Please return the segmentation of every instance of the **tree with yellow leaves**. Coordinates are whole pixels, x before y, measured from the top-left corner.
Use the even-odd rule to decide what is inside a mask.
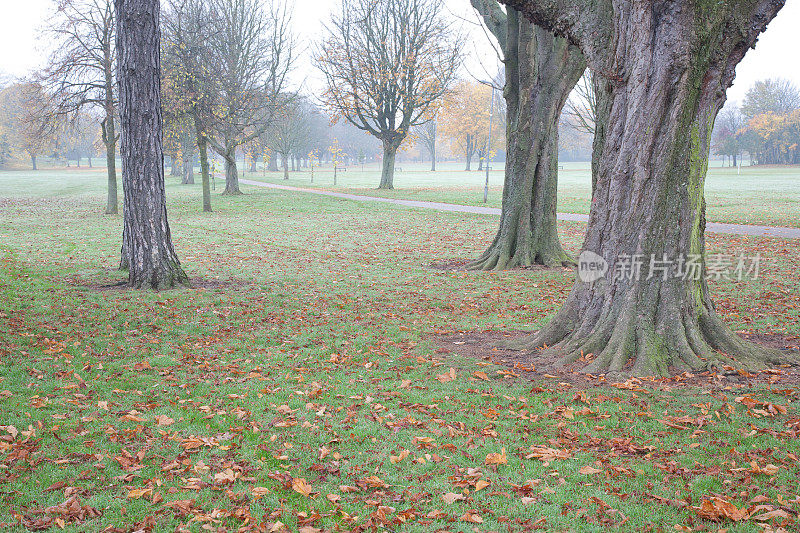
[[[470,171],[472,161],[477,153],[484,153],[488,138],[492,87],[477,82],[461,81],[456,86],[448,97],[444,100],[439,119],[439,132],[441,136],[449,140],[452,151],[464,157],[466,162],[465,171]],[[505,134],[498,120],[493,125],[492,136],[497,142],[501,142]]]
[[[317,63],[326,80],[326,91],[322,98],[336,118],[344,118],[355,126],[379,139],[383,145],[383,165],[379,189],[392,189],[396,152],[412,128],[429,121],[432,110],[451,85],[460,62],[458,37],[444,16],[443,0],[342,0],[341,14],[332,17],[327,28],[327,34],[318,53]]]

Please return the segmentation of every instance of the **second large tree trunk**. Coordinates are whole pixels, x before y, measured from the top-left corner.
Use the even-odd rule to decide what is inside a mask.
[[[381,178],[378,189],[393,189],[393,181],[395,169],[396,154],[402,139],[399,141],[395,139],[383,140],[383,158]]]
[[[115,0],[117,19],[117,35],[119,94],[122,140],[121,152],[123,164],[124,216],[123,247],[129,274],[128,285],[134,288],[164,289],[189,282],[173,248],[167,217],[162,144],[162,122],[160,93],[159,0]]]
[[[242,193],[239,187],[238,170],[236,159],[236,147],[229,148],[222,154],[225,164],[225,171],[226,185],[222,195],[240,195]]]
[[[778,11],[766,1],[734,8],[720,3],[713,9],[694,11],[683,2],[668,3],[656,10],[651,3],[618,3],[613,23],[614,45],[600,49],[598,58],[620,69],[619,73],[603,73],[606,125],[596,144],[596,183],[584,247],[586,260],[609,266],[606,275],[599,279],[579,277],[560,312],[528,342],[531,348],[548,347],[551,353],[562,356],[561,363],[581,362],[586,372],[655,375],[726,364],[749,368],[780,361],[783,355],[746,342],[725,326],[711,303],[705,278],[705,206],[703,190],[714,118],[724,102],[736,66],[770,17],[763,12]]]
[[[559,117],[567,97],[585,70],[585,59],[578,48],[523,19],[514,8],[507,8],[507,43],[505,51],[507,119],[507,156],[500,226],[493,242],[480,258],[467,267],[476,270],[499,270],[536,264],[551,266],[569,265],[573,262],[561,245],[557,230],[558,130]]]

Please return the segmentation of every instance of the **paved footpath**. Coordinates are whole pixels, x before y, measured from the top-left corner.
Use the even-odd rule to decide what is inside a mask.
[[[501,211],[497,208],[484,207],[425,201],[396,199],[341,193],[318,189],[303,188],[243,179],[239,182],[249,185],[273,189],[300,192],[351,200],[360,201],[379,202],[415,208],[431,209],[441,211],[493,215],[499,215]],[[800,239],[800,228],[748,225],[708,222],[706,228],[708,232],[726,234],[773,237],[795,239]],[[557,213],[558,220],[588,222],[588,215],[583,214]]]

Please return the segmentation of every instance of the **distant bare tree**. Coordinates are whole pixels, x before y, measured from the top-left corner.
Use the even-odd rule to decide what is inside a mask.
[[[198,151],[201,173],[204,212],[211,212],[210,167],[208,157],[209,134],[207,127],[217,97],[214,93],[210,59],[209,41],[211,35],[218,31],[220,24],[212,15],[206,2],[202,0],[168,0],[162,19],[164,37],[162,48],[164,67],[162,72],[165,104],[169,108],[167,116],[173,121],[181,123],[185,130],[187,121],[191,123]],[[185,168],[184,175],[190,170]]]
[[[443,15],[444,7],[441,0],[342,0],[341,14],[333,16],[326,30],[327,34],[318,54],[318,65],[325,77],[327,89],[323,98],[330,110],[338,117],[343,117],[354,125],[379,139],[383,144],[383,166],[379,188],[393,189],[394,164],[397,150],[412,128],[427,122],[438,99],[445,93],[452,82],[460,62],[460,42],[450,23]]]
[[[293,94],[285,96],[285,103],[280,106],[272,126],[265,131],[262,137],[262,143],[273,153],[280,155],[285,179],[289,179],[289,167],[288,162],[290,157],[305,156],[301,151],[305,141],[311,135],[311,124],[309,120],[311,112],[309,103],[302,97]]]
[[[76,117],[81,109],[92,106],[102,110],[101,120],[102,138],[106,151],[108,187],[106,214],[114,214],[118,212],[116,167],[115,163],[117,138],[115,119],[117,114],[116,81],[115,12],[112,0],[58,0],[56,13],[49,23],[48,38],[55,40],[54,51],[49,60],[49,64],[38,76],[46,91],[55,97],[54,112],[59,115]]]
[[[431,159],[431,171],[436,171],[436,154],[437,132],[437,124],[435,118],[416,128],[416,135],[420,142],[425,148],[429,154]]]
[[[575,129],[594,135],[595,131],[595,120],[597,109],[597,101],[596,94],[593,83],[593,75],[588,69],[579,81],[567,101],[562,112],[562,119],[569,125]]]
[[[291,18],[285,5],[276,2],[265,9],[260,0],[208,0],[209,11],[217,28],[207,36],[208,72],[204,79],[206,92],[215,96],[209,113],[202,116],[202,130],[208,133],[209,144],[225,160],[226,184],[224,194],[240,194],[236,156],[237,148],[260,136],[273,122],[279,107],[279,97],[284,91],[289,73],[295,60],[295,45],[290,28]]]
[[[731,162],[733,166],[737,166],[738,162],[738,158],[743,149],[742,144],[742,140],[740,134],[747,124],[747,122],[739,107],[734,103],[728,103],[719,113],[715,122],[712,141],[712,147],[718,155],[727,156],[731,158]]]

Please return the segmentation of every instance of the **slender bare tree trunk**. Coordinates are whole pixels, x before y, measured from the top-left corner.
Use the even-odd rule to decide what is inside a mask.
[[[202,130],[201,124],[197,118],[195,118],[195,126],[201,173],[201,178],[203,197],[203,212],[212,212],[211,200],[210,177],[208,155],[208,141],[206,136]]]
[[[162,143],[162,118],[161,114],[159,0],[114,0],[117,16],[117,36],[119,95],[122,138],[121,154],[123,163],[124,216],[123,249],[126,256],[129,275],[128,285],[134,288],[166,289],[189,281],[181,266],[173,247],[167,218]]]

